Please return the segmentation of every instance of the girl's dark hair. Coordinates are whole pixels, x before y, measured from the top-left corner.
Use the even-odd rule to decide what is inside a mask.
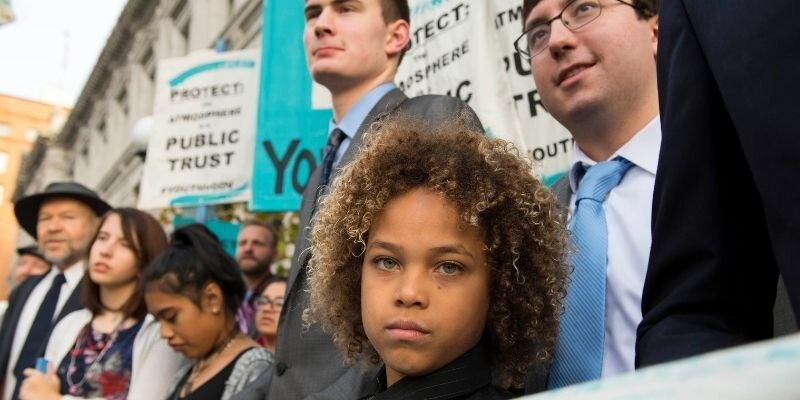
[[[231,317],[234,316],[244,297],[245,286],[237,264],[234,259],[225,252],[216,236],[202,224],[195,223],[180,228],[173,232],[167,250],[154,260],[144,275],[143,280],[147,291],[157,290],[167,293],[185,296],[191,299],[197,306],[201,308],[201,292],[208,283],[215,283],[220,287],[224,301],[225,308]]]
[[[132,248],[136,258],[136,267],[140,274],[146,271],[152,260],[167,248],[167,237],[163,229],[156,219],[145,212],[132,208],[117,208],[109,211],[102,217],[99,228],[112,214],[119,217],[123,236]],[[95,315],[101,312],[104,308],[100,296],[100,286],[91,280],[88,273],[83,276],[82,289],[82,298],[84,306]],[[124,314],[125,318],[141,319],[146,315],[147,311],[143,295],[142,282],[137,280],[137,287],[134,293],[123,305],[120,311]],[[91,244],[96,241],[100,232],[98,227]]]

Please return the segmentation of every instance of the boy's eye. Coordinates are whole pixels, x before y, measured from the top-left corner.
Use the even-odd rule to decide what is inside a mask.
[[[376,265],[380,268],[385,270],[389,270],[396,269],[399,265],[397,261],[393,259],[384,257],[376,259]]]
[[[449,275],[454,275],[459,273],[464,270],[462,266],[456,263],[452,262],[446,262],[439,265],[437,269],[444,274]]]

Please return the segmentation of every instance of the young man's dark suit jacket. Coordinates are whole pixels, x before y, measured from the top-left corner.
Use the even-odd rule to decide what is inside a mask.
[[[541,369],[531,368],[528,373],[525,380],[524,394],[532,394],[542,392],[547,389],[547,383],[549,375],[549,368]],[[569,203],[572,192],[570,187],[568,174],[565,174],[554,183],[550,188],[559,203],[565,207],[563,211],[568,212],[569,208]]]
[[[18,285],[11,293],[8,300],[8,307],[3,317],[2,326],[0,329],[0,394],[4,394],[4,390],[14,390],[14,388],[4,388],[6,372],[16,366],[8,364],[13,340],[20,315],[27,300],[33,290],[44,278],[46,274],[38,276],[33,276],[28,278]],[[80,284],[73,291],[67,300],[53,323],[53,325],[59,321],[68,314],[82,308],[80,293]],[[48,334],[39,352],[40,354],[44,354],[49,334]]]
[[[797,75],[800,53],[796,24],[787,21],[787,16],[796,15],[797,1],[787,0],[757,2],[741,0],[662,0],[659,13],[658,74],[662,129],[662,143],[654,194],[653,217],[653,241],[642,303],[644,318],[638,330],[636,366],[643,366],[772,337],[773,311],[778,273],[782,274],[796,317],[800,311],[800,187],[795,179],[800,171],[800,124],[798,117],[800,85]]]
[[[237,400],[264,399],[353,399],[363,390],[363,386],[374,371],[367,371],[360,367],[344,365],[342,353],[333,343],[331,337],[316,324],[304,330],[303,312],[309,305],[306,265],[310,256],[308,249],[312,214],[319,195],[317,189],[320,178],[321,168],[317,168],[310,177],[305,190],[301,207],[298,237],[289,275],[285,302],[281,312],[274,365],[255,382],[233,398]],[[394,89],[385,95],[367,115],[342,158],[338,166],[344,166],[355,157],[361,145],[363,136],[371,123],[387,113],[400,111],[418,116],[425,121],[442,121],[451,119],[463,110],[472,114],[477,128],[482,132],[482,126],[472,110],[461,101],[447,96],[429,95],[408,99],[399,89]],[[332,173],[331,182],[338,172],[337,167]],[[343,296],[354,295],[343,292]]]

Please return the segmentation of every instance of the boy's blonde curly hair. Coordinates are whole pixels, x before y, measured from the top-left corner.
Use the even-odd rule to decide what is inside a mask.
[[[531,163],[521,158],[513,144],[504,140],[487,138],[472,128],[467,115],[460,115],[447,123],[429,126],[411,116],[398,113],[373,124],[359,155],[342,171],[328,195],[321,200],[311,233],[311,257],[308,267],[310,291],[310,308],[305,316],[308,323],[319,322],[343,351],[346,359],[351,362],[363,360],[376,365],[380,358],[366,336],[362,323],[360,300],[362,262],[371,227],[390,200],[413,189],[422,187],[440,194],[456,206],[464,226],[477,226],[484,234],[490,281],[490,303],[486,331],[489,342],[492,365],[504,386],[520,385],[529,367],[549,362],[555,341],[568,272],[565,262],[568,245],[565,212],[542,182],[531,174]]]

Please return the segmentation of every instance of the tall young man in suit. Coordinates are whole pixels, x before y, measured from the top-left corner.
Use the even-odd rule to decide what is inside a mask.
[[[657,0],[601,0],[593,1],[525,0],[523,4],[524,32],[515,44],[519,52],[530,57],[532,75],[546,109],[569,130],[575,140],[573,160],[568,174],[555,184],[554,189],[562,200],[568,203],[573,216],[570,222],[576,253],[572,260],[574,268],[554,359],[547,381],[548,389],[633,371],[636,328],[641,319],[640,300],[650,246],[650,209],[661,135],[659,123],[655,57],[658,34]],[[542,389],[529,380],[528,393]]]
[[[772,313],[778,273],[782,275],[796,317],[800,317],[800,245],[800,190],[794,182],[800,163],[800,121],[797,116],[800,81],[796,75],[800,49],[792,16],[796,15],[796,1],[780,0],[767,2],[682,0],[663,0],[661,12],[664,21],[658,71],[660,102],[664,135],[653,206],[653,246],[643,299],[643,319],[637,343],[637,364],[643,366],[772,337]]]
[[[9,306],[2,323],[0,349],[0,390],[4,400],[16,399],[25,368],[33,368],[37,357],[43,354],[52,326],[67,314],[81,308],[79,284],[85,271],[85,258],[88,253],[88,248],[97,230],[100,216],[111,208],[96,193],[77,183],[71,182],[57,182],[49,185],[44,192],[25,197],[15,203],[15,213],[20,226],[38,241],[38,245],[45,257],[55,267],[43,275],[29,278],[14,289],[9,298]]]
[[[333,117],[329,124],[329,137],[321,164],[309,179],[301,204],[300,228],[288,280],[287,292],[280,319],[274,366],[253,385],[238,395],[235,399],[350,399],[357,398],[369,375],[361,366],[347,366],[331,338],[316,325],[304,328],[303,313],[308,304],[306,265],[309,255],[308,234],[317,201],[335,177],[338,170],[356,155],[362,136],[372,122],[388,113],[402,111],[418,117],[424,121],[446,120],[455,113],[472,111],[462,102],[450,97],[430,95],[409,99],[392,83],[403,55],[410,41],[409,10],[407,0],[305,0],[305,25],[303,40],[309,70],[314,80],[327,88],[332,93]],[[475,116],[475,124],[481,125]]]

